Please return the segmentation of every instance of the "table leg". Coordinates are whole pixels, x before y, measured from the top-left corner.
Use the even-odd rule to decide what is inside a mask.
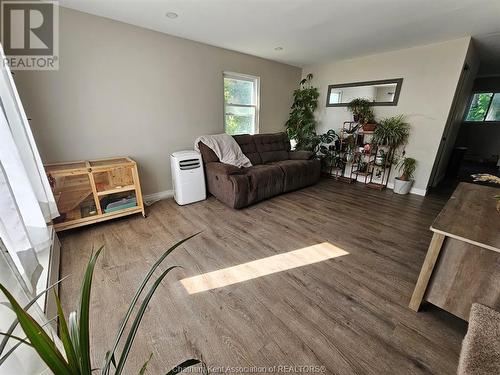
[[[434,232],[433,236],[431,241],[423,264],[412,296],[410,302],[409,306],[412,310],[417,311],[419,310],[420,306],[426,290],[436,262],[442,247],[446,235]]]

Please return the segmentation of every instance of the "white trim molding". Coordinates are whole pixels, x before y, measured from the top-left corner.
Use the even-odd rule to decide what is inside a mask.
[[[252,82],[254,87],[253,86],[254,93],[253,91],[254,102],[251,104],[227,103],[224,96],[224,105],[223,109],[224,117],[224,132],[226,132],[226,106],[240,107],[245,108],[255,108],[255,113],[253,130],[250,134],[259,134],[259,124],[260,102],[260,77],[247,74],[225,71],[223,71],[223,85],[226,78],[231,79]]]

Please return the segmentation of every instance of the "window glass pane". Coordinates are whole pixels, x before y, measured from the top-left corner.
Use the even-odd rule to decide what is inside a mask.
[[[494,96],[489,109],[486,120],[489,121],[500,121],[500,93],[496,93]]]
[[[484,121],[491,99],[493,95],[492,93],[476,93],[473,97],[467,116],[466,121]]]
[[[231,135],[242,134],[254,134],[255,130],[254,128],[255,120],[255,107],[240,107],[227,105],[225,113],[225,129],[226,133]]]
[[[232,78],[224,78],[224,98],[226,103],[231,104],[237,104],[254,105],[254,82],[252,81],[240,80]]]

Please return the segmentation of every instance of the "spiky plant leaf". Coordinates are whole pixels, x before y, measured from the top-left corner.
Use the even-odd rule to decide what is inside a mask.
[[[175,367],[167,373],[164,375],[173,375],[177,374],[181,372],[185,369],[201,363],[203,367],[203,374],[207,374],[207,370],[205,364],[201,361],[197,359],[188,359]]]
[[[43,295],[56,286],[61,282],[70,276],[67,276],[54,283],[39,293],[22,308],[26,311]],[[8,336],[5,336],[0,344],[0,356],[1,356],[4,350],[9,338]],[[8,334],[12,334],[16,327],[17,327],[18,321],[16,318],[12,323],[7,331]],[[12,310],[12,306],[11,304],[6,302],[6,306],[8,304],[10,309]]]
[[[26,341],[27,337],[26,336],[23,340],[25,341],[20,341],[16,344],[0,358],[0,366],[4,363],[13,352],[22,344],[29,345],[27,346],[32,346],[30,342]],[[44,327],[49,324],[56,320],[57,316],[49,320],[44,324],[41,326]],[[0,333],[0,335],[10,336],[6,338],[12,338],[16,339],[16,337],[6,333]]]
[[[68,326],[70,338],[71,339],[73,348],[78,359],[82,358],[81,357],[79,343],[79,333],[78,320],[77,313],[74,311],[70,313],[68,321]]]
[[[4,356],[0,358],[0,367],[8,358],[20,345],[25,344],[26,344],[30,346],[32,345],[28,342],[26,343],[22,341],[20,341],[14,345],[11,349],[6,352]]]
[[[136,316],[131,327],[123,348],[116,370],[115,375],[120,375],[122,372],[126,363],[127,358],[130,351],[138,329],[143,316],[150,301],[154,293],[161,282],[168,273],[172,270],[179,267],[177,266],[173,266],[166,269],[157,279],[151,287],[148,292],[141,304]]]
[[[148,359],[143,365],[140,370],[138,375],[144,375],[148,365],[151,359],[152,359],[153,353],[151,353]]]
[[[68,364],[51,339],[43,329],[18,303],[6,288],[0,283],[0,289],[5,295],[11,304],[16,314],[20,324],[26,335],[34,348],[48,367],[50,368],[55,375],[65,375],[72,374],[72,371]]]
[[[68,363],[72,370],[74,374],[80,374],[80,369],[79,360],[76,354],[70,335],[65,317],[62,308],[61,303],[56,293],[54,291],[54,297],[56,302],[59,326],[59,334],[64,347],[66,356]]]
[[[32,346],[30,342],[25,339],[27,338],[21,338],[18,336],[11,334],[6,333],[4,332],[0,332],[0,335],[3,336],[4,336],[10,339],[15,339],[13,340],[19,341],[19,344],[23,344],[23,343],[27,345]]]
[[[126,326],[128,322],[139,297],[156,269],[157,269],[167,256],[171,253],[178,247],[184,243],[188,240],[198,235],[201,232],[198,232],[178,242],[172,246],[164,252],[150,269],[144,278],[141,284],[136,291],[136,292],[130,303],[129,307],[117,333],[114,344],[111,350],[111,355],[105,359],[105,362],[102,368],[102,375],[107,375],[109,372],[110,363],[112,358],[114,358],[115,352],[118,345],[124,332]]]
[[[90,297],[93,275],[95,264],[103,248],[102,245],[97,252],[92,256],[87,266],[82,284],[79,310],[78,325],[80,363],[80,367],[82,374],[91,374],[90,349],[89,318],[90,301]]]

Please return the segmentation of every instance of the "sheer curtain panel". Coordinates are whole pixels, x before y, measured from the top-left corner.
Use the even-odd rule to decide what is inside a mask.
[[[45,224],[59,215],[51,189],[25,113],[8,66],[4,64],[5,58],[3,50],[0,45],[1,60],[0,93],[0,235],[18,269],[34,292],[43,268],[36,255],[51,246],[51,229]]]

